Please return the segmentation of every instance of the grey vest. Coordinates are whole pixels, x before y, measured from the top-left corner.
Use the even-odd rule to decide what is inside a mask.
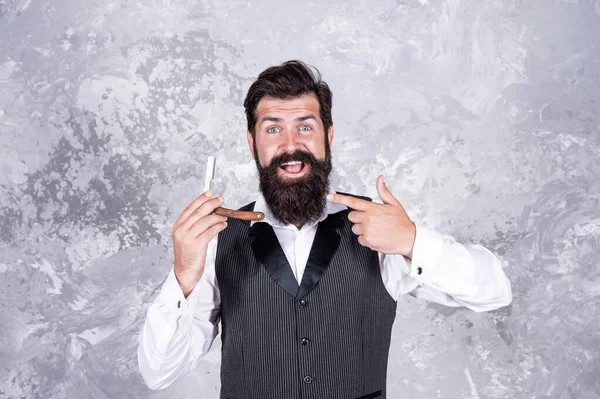
[[[347,217],[349,209],[326,217],[319,225],[300,286],[297,282],[272,227],[266,223],[259,222],[250,227],[250,222],[230,218],[228,228],[219,234],[215,268],[221,297],[222,346],[221,399],[324,399],[385,398],[387,365],[392,325],[395,317],[396,303],[388,293],[382,281],[377,253],[359,244]],[[240,209],[253,210],[254,202]]]

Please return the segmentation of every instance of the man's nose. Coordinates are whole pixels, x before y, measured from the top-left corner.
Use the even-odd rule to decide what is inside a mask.
[[[298,146],[298,136],[295,132],[288,130],[287,130],[284,135],[284,141],[282,146],[285,151],[289,153],[292,153],[297,150]]]

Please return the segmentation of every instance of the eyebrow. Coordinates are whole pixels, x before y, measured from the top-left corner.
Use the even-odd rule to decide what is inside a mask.
[[[305,121],[311,119],[317,121],[317,119],[314,115],[310,114],[304,116],[298,117],[294,119],[294,122],[300,122]],[[280,123],[278,122],[283,122],[283,118],[271,117],[265,117],[261,119],[260,124],[261,125],[268,121],[275,122]]]

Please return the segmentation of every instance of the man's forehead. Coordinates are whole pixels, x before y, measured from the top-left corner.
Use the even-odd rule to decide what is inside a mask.
[[[317,99],[314,95],[308,94],[297,98],[287,99],[281,99],[270,97],[265,97],[260,100],[257,106],[257,116],[267,116],[271,114],[282,113],[296,113],[307,112],[314,113],[318,118],[319,104]]]

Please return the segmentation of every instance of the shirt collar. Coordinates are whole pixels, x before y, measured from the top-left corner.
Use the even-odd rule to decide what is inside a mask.
[[[267,205],[263,195],[259,192],[253,211],[264,213],[265,217],[262,221],[267,223],[274,227],[290,228],[291,229],[297,230],[296,226],[289,224],[284,224],[275,218]],[[317,220],[302,226],[302,229],[309,228],[326,219],[328,215],[335,214],[348,208],[343,205],[327,201],[326,203],[326,207],[323,213]],[[257,222],[255,221],[251,221],[251,226]],[[330,194],[335,194],[335,191],[330,191]]]

